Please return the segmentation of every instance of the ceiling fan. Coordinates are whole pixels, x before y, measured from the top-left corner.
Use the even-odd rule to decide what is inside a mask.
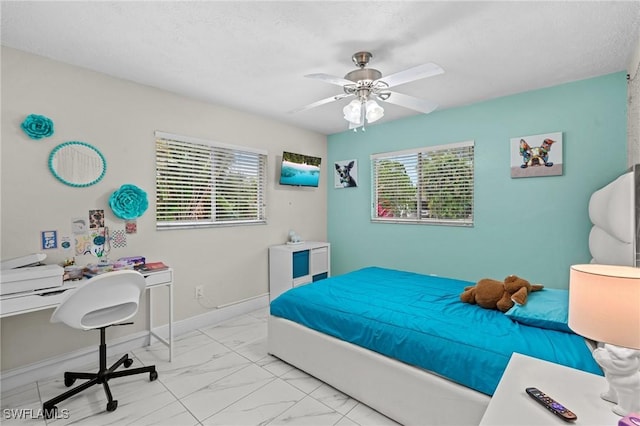
[[[363,51],[353,54],[352,61],[359,67],[348,73],[342,78],[322,73],[304,75],[305,77],[317,79],[342,87],[344,92],[293,110],[292,113],[304,111],[322,105],[353,96],[356,98],[343,108],[344,117],[349,123],[349,128],[355,130],[359,127],[364,128],[364,124],[376,121],[384,115],[384,109],[377,104],[376,100],[397,105],[424,113],[430,113],[439,106],[434,102],[388,90],[393,87],[420,79],[430,77],[444,73],[441,67],[433,63],[426,63],[383,77],[381,72],[372,68],[366,68],[373,55],[369,52]]]

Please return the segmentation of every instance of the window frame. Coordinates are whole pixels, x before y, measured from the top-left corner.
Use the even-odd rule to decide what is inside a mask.
[[[163,230],[224,227],[231,226],[258,225],[267,223],[266,210],[268,154],[265,150],[222,143],[198,138],[157,131],[155,133],[156,181],[156,230]],[[167,165],[161,167],[162,161],[166,161],[166,154],[159,151],[160,142],[171,144],[176,153],[178,145],[187,146],[192,145],[192,152],[195,156],[197,151],[208,154],[210,161],[204,170],[209,173],[200,174],[200,177],[209,175],[211,185],[208,192],[203,196],[207,201],[205,212],[210,217],[202,219],[166,219],[167,214],[160,211],[171,204],[161,200],[162,194],[166,193],[166,187],[171,185],[167,182],[161,182],[161,177],[164,170],[166,176],[172,174]],[[255,197],[247,198],[249,204],[255,203],[255,216],[250,218],[236,219],[222,219],[216,216],[216,193],[223,185],[219,178],[215,177],[216,163],[233,157],[232,164],[236,164],[237,155],[251,156],[256,164],[255,170],[248,170],[256,173],[249,178],[255,179],[256,189]],[[192,169],[186,168],[193,159],[189,159],[178,171],[189,173]],[[196,214],[193,210],[185,209],[179,213]],[[189,197],[183,197],[185,201],[190,201]],[[184,200],[177,199],[178,203]]]
[[[474,221],[475,179],[474,175],[475,165],[475,140],[469,140],[461,142],[396,151],[372,154],[370,155],[371,177],[371,223],[393,223],[474,227]],[[426,175],[421,175],[420,157],[431,156],[435,154],[453,153],[463,154],[462,160],[471,160],[469,177],[463,184],[470,197],[469,216],[465,218],[434,218],[422,215],[428,215],[428,209],[422,207],[425,201],[419,194],[424,193],[426,186]],[[416,205],[414,209],[407,209],[412,216],[383,216],[390,209],[385,209],[379,198],[379,178],[378,165],[385,160],[402,164],[404,175],[413,182],[415,189],[415,194],[411,196],[410,202]],[[400,203],[391,202],[396,211]],[[414,173],[408,173],[407,168],[415,168]],[[402,196],[401,192],[393,192],[394,195]],[[407,163],[402,163],[400,159],[406,159]],[[460,166],[457,170],[466,171]],[[429,176],[443,176],[438,174]]]

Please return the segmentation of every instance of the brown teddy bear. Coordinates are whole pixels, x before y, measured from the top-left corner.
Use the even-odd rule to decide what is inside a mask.
[[[502,282],[487,278],[482,279],[474,286],[466,287],[460,296],[460,300],[465,303],[476,304],[486,309],[496,309],[506,313],[516,302],[520,306],[526,303],[529,292],[541,290],[543,286],[539,284],[532,285],[526,280],[511,274]]]

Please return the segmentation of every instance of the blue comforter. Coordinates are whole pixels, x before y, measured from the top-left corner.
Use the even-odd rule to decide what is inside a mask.
[[[513,321],[500,312],[460,302],[459,295],[470,282],[374,267],[370,267],[289,290],[270,303],[271,314],[299,323],[307,327],[415,366],[419,366],[486,394],[492,395],[513,351],[597,374],[602,375],[582,337],[574,334],[522,325]]]

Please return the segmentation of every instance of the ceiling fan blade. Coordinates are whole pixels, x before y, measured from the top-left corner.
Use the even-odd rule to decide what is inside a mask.
[[[438,104],[432,101],[420,99],[407,95],[395,92],[384,92],[390,95],[385,99],[381,98],[377,98],[384,102],[390,103],[421,112],[427,114],[431,112],[437,108]]]
[[[378,80],[386,83],[389,87],[393,87],[413,81],[424,78],[430,77],[444,73],[444,70],[438,65],[434,63],[428,63],[417,66],[383,77]]]
[[[354,82],[343,78],[322,73],[318,73],[314,74],[309,74],[304,77],[322,80],[332,84],[338,85],[339,86],[352,85],[356,84]]]
[[[351,96],[354,94],[349,94],[343,93],[326,98],[296,109],[289,111],[291,114],[300,112],[319,106]]]

